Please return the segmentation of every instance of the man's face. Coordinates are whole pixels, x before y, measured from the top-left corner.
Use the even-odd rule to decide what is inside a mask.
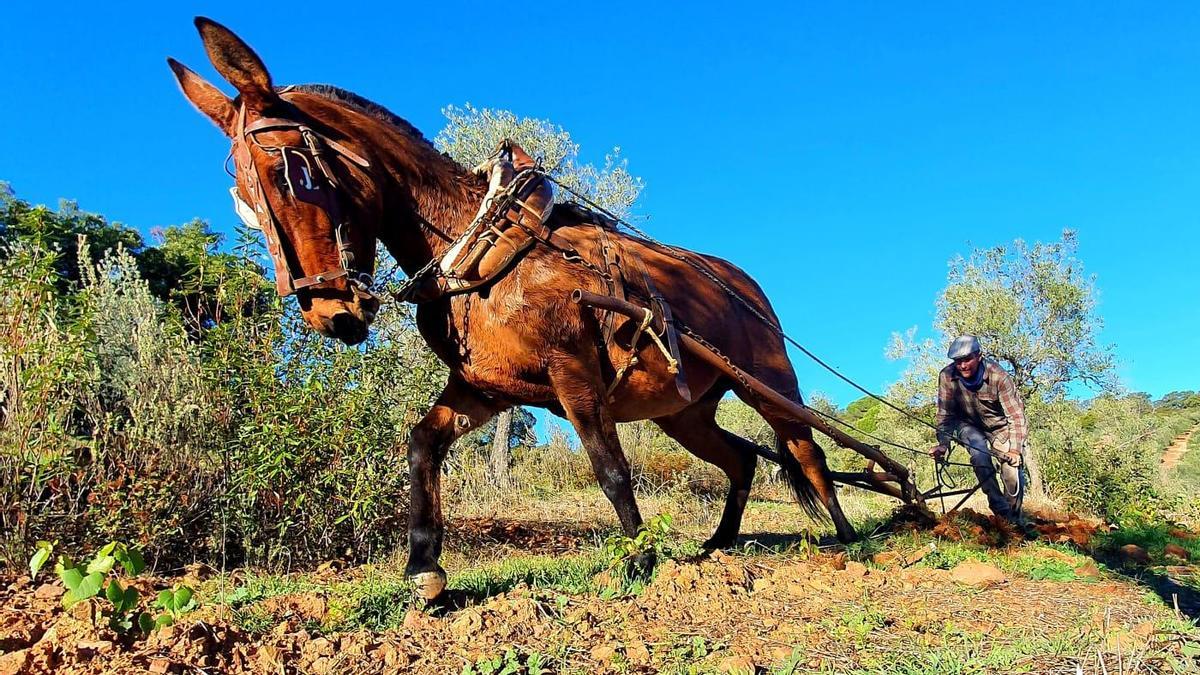
[[[954,360],[954,365],[961,377],[969,379],[974,376],[979,366],[981,358],[981,354],[977,352],[968,356],[962,357]]]

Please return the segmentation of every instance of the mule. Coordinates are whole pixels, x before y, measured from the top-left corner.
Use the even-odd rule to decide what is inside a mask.
[[[603,247],[616,246],[627,260],[640,259],[647,282],[630,273],[626,289],[630,301],[649,307],[654,286],[680,320],[735,364],[797,404],[803,401],[782,337],[696,268],[703,267],[775,323],[777,319],[761,288],[743,270],[720,258],[664,246],[622,233],[580,208],[555,207],[548,223],[562,247],[537,244],[501,277],[477,291],[426,301],[416,308],[417,329],[451,374],[432,408],[411,431],[407,450],[411,483],[408,574],[425,598],[437,597],[445,588],[445,572],[439,564],[444,528],[439,469],[452,442],[513,405],[537,406],[566,418],[575,429],[602,490],[613,505],[625,535],[634,536],[643,523],[615,423],[650,419],[689,452],[723,470],[730,483],[722,514],[706,548],[726,548],[736,542],[758,458],[758,446],[720,427],[714,419],[719,401],[730,390],[758,412],[776,433],[778,457],[801,507],[816,517],[822,505],[844,543],[857,537],[840,506],[826,458],[807,425],[748,390],[741,382],[700,359],[684,358],[680,366],[691,396],[682,395],[666,353],[646,340],[633,344],[634,322],[618,315],[611,339],[605,340],[602,312],[570,300],[574,289],[607,295]],[[231,31],[210,19],[196,18],[201,39],[215,70],[239,92],[233,99],[173,59],[167,59],[186,98],[234,141],[237,195],[264,219],[281,293],[295,293],[306,324],[323,335],[352,344],[365,340],[379,304],[367,289],[380,242],[410,277],[441,255],[471,222],[487,189],[486,182],[440,152],[411,124],[356,94],[323,84],[277,88],[259,56]],[[608,392],[618,369],[633,351],[639,360]]]

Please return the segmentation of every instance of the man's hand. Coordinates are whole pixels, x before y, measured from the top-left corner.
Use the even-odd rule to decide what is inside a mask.
[[[938,445],[931,447],[928,454],[936,460],[943,460],[949,451],[947,447],[943,445]]]
[[[1021,455],[1017,452],[1009,452],[1004,454],[1003,462],[1013,467],[1019,467],[1021,463]]]

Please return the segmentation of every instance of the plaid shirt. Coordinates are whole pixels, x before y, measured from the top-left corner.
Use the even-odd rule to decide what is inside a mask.
[[[979,366],[985,368],[983,382],[977,391],[970,391],[963,383],[953,363],[939,373],[938,392],[937,436],[939,444],[946,445],[961,424],[969,424],[981,430],[998,451],[1021,452],[1028,434],[1028,427],[1023,405],[1012,379],[1004,369],[992,360],[984,359]]]

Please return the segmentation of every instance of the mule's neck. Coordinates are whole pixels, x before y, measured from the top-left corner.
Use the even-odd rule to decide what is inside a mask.
[[[388,129],[392,142],[376,146],[390,183],[384,187],[384,221],[381,226],[378,238],[406,273],[411,275],[433,259],[441,256],[471,223],[485,194],[485,186],[458,163],[439,152],[425,139],[411,136],[404,131]]]

